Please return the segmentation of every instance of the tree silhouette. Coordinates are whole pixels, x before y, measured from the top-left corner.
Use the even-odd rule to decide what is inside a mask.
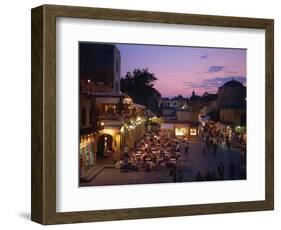
[[[149,72],[147,68],[143,68],[145,69],[136,69],[131,72],[127,72],[126,76],[123,78],[121,78],[121,90],[122,92],[127,94],[132,98],[134,102],[145,106],[155,112],[158,108],[158,101],[161,97],[161,94],[154,88],[154,84],[157,79],[154,74]]]

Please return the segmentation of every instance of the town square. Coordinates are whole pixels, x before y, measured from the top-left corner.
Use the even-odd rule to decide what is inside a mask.
[[[93,186],[162,183],[193,182],[230,180],[242,180],[247,178],[246,147],[247,143],[246,126],[246,77],[245,50],[181,47],[93,43],[81,42],[79,46],[79,71],[80,93],[79,115],[80,119],[79,180],[79,186]],[[162,55],[173,56],[179,59],[172,60]],[[181,60],[185,60],[181,69]],[[172,69],[175,73],[167,74]],[[151,61],[151,66],[145,62]],[[218,61],[223,62],[219,66]],[[179,69],[173,69],[175,65]]]

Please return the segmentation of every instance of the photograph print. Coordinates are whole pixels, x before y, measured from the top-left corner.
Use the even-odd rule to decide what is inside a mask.
[[[131,44],[117,44],[89,42],[78,42],[79,54],[79,148],[78,152],[79,166],[79,186],[96,186],[142,184],[162,183],[201,182],[243,180],[247,179],[246,160],[247,131],[246,118],[246,55],[247,49],[153,45]]]

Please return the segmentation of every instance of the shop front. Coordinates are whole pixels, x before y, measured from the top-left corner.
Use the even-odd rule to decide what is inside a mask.
[[[175,134],[178,138],[179,136],[182,137],[187,137],[189,133],[189,128],[187,127],[175,127]]]
[[[171,134],[174,135],[176,135],[175,136],[184,138],[190,140],[198,140],[199,138],[199,123],[191,122],[185,122],[173,121],[169,121],[169,123],[162,123],[161,126],[161,130],[165,130],[173,133]]]
[[[93,134],[88,134],[90,135],[85,135],[80,137],[80,152],[79,156],[80,160],[80,168],[82,168],[85,170],[89,169],[89,168],[94,166],[95,162],[94,153],[94,138]]]

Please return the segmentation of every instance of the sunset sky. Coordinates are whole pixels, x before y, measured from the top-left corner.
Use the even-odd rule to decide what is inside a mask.
[[[132,71],[136,68],[148,68],[149,71],[155,74],[158,79],[155,84],[155,88],[161,93],[162,97],[173,97],[180,94],[185,97],[190,96],[193,90],[198,96],[205,92],[216,93],[218,88],[226,82],[233,78],[246,86],[246,49],[240,49],[208,48],[186,47],[139,45],[130,45],[118,44],[117,47],[121,54],[121,76],[125,76],[128,71]]]

